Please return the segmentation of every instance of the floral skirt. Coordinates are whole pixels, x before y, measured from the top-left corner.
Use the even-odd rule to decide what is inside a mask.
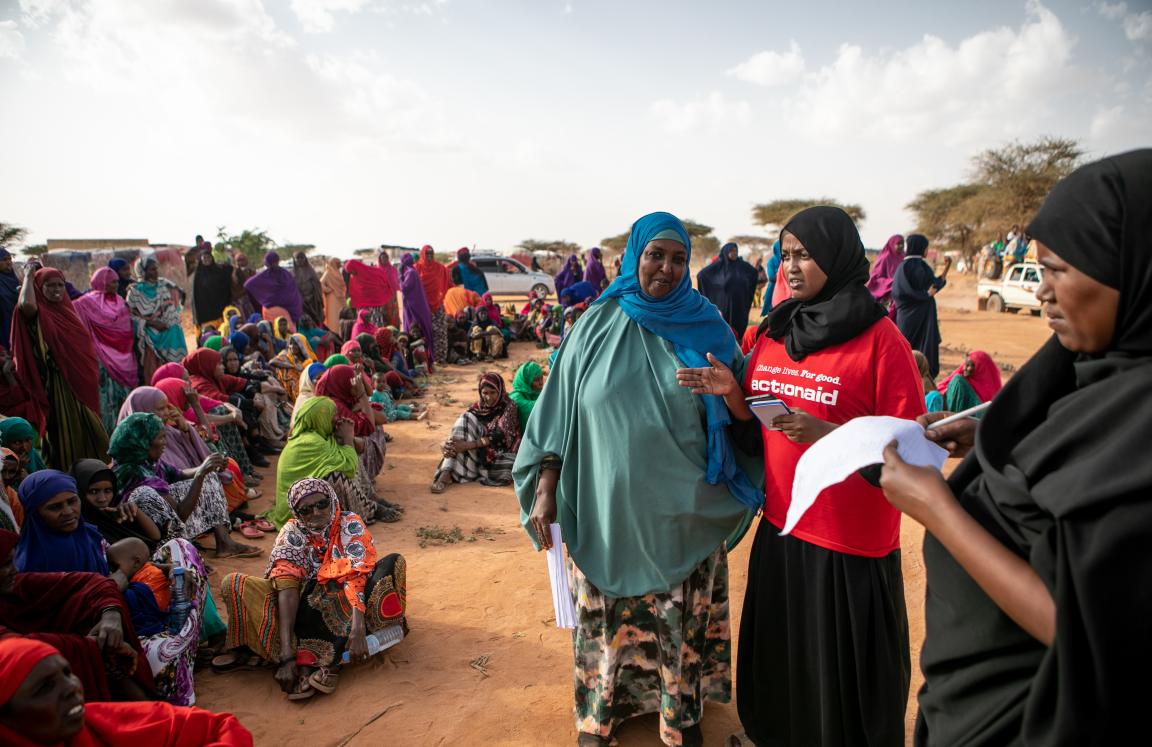
[[[448,318],[445,310],[442,305],[440,308],[432,312],[432,335],[434,359],[435,363],[441,364],[446,362],[448,353]]]
[[[193,673],[201,626],[209,591],[207,580],[208,575],[198,552],[189,542],[183,539],[172,539],[159,548],[152,559],[154,563],[179,564],[185,569],[185,582],[192,608],[187,620],[178,633],[165,632],[140,638],[141,645],[152,672],[160,696],[172,705],[191,706],[196,702]]]
[[[217,474],[210,474],[203,481],[198,502],[191,514],[184,520],[180,519],[172,503],[179,504],[187,495],[194,481],[186,480],[170,484],[170,500],[151,487],[143,485],[133,490],[127,499],[132,502],[156,524],[165,540],[175,538],[192,540],[210,531],[214,526],[229,526],[227,501]]]
[[[705,699],[725,703],[731,700],[731,638],[729,615],[727,554],[723,545],[694,569],[682,584],[666,592],[652,593],[637,597],[607,597],[569,560],[569,569],[578,623],[573,633],[576,728],[580,731],[608,738],[622,721],[641,714],[660,713],[660,739],[667,745],[682,745],[682,730],[700,722]]]
[[[229,619],[227,645],[230,649],[244,646],[268,661],[277,662],[281,659],[277,598],[279,591],[298,585],[294,580],[273,580],[232,572],[222,581],[222,592]],[[339,664],[350,632],[352,610],[341,586],[335,582],[319,584],[314,579],[304,583],[294,628],[297,663],[317,667]],[[366,630],[370,633],[394,624],[406,625],[406,562],[402,556],[394,553],[378,560],[365,588]]]

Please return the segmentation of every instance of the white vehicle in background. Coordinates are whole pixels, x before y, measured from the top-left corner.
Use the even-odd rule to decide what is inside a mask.
[[[533,271],[516,259],[481,250],[472,253],[472,259],[485,275],[490,292],[495,296],[509,296],[526,297],[530,291],[535,291],[537,295],[546,298],[555,296],[554,278],[546,273]]]
[[[1041,312],[1041,302],[1036,298],[1035,293],[1042,279],[1043,267],[1035,262],[1024,262],[1010,266],[1000,280],[982,280],[977,284],[978,308],[994,312],[1028,309],[1033,315],[1039,316]]]

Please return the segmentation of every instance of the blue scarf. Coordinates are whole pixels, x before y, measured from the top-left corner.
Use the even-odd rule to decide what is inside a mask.
[[[17,302],[20,281],[14,271],[0,273],[0,341],[6,348],[10,348],[10,335],[12,315]]]
[[[103,548],[103,539],[99,531],[80,516],[78,528],[69,533],[60,533],[46,526],[39,513],[39,508],[61,492],[77,493],[77,483],[71,475],[54,470],[46,469],[29,475],[19,486],[18,494],[25,511],[25,519],[15,553],[15,565],[20,572],[91,572],[107,576],[109,571]]]
[[[704,354],[711,353],[727,365],[740,353],[731,329],[714,305],[693,288],[687,267],[680,283],[672,292],[658,299],[648,295],[640,287],[637,275],[639,258],[646,245],[661,232],[671,229],[676,232],[691,258],[690,239],[681,221],[670,213],[658,212],[641,217],[632,227],[618,277],[594,303],[598,304],[613,297],[627,316],[648,331],[672,343],[676,355],[689,367],[701,368],[710,366]],[[734,498],[750,508],[759,509],[763,507],[763,495],[736,464],[726,429],[731,419],[723,399],[716,395],[702,395],[708,424],[708,460],[706,479],[710,484],[725,483]]]
[[[486,282],[483,276],[477,272],[471,269],[468,263],[458,262],[456,266],[459,270],[463,286],[467,289],[475,292],[481,295],[488,291]]]

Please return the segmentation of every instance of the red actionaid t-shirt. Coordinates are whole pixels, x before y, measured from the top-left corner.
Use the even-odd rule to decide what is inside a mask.
[[[749,356],[744,386],[748,395],[774,395],[794,410],[800,408],[814,417],[839,425],[857,417],[879,415],[913,419],[926,411],[919,373],[906,340],[891,321],[885,317],[851,340],[813,353],[797,363],[788,356],[783,344],[763,336]],[[881,557],[899,548],[900,513],[891,507],[881,491],[855,473],[846,480],[823,491],[792,532],[795,537],[830,550],[867,557]],[[810,445],[794,443],[778,431],[762,428],[766,475],[764,517],[779,529],[785,524],[797,461]]]

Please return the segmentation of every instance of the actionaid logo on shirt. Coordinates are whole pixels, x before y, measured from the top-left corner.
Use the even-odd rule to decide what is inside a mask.
[[[784,382],[774,379],[754,378],[751,383],[752,391],[780,396],[794,397],[831,406],[836,406],[840,389],[825,389],[826,385],[840,387],[840,377],[799,369],[777,366],[769,366],[761,364],[756,367],[756,373],[763,373],[796,377],[812,381],[816,387]]]

